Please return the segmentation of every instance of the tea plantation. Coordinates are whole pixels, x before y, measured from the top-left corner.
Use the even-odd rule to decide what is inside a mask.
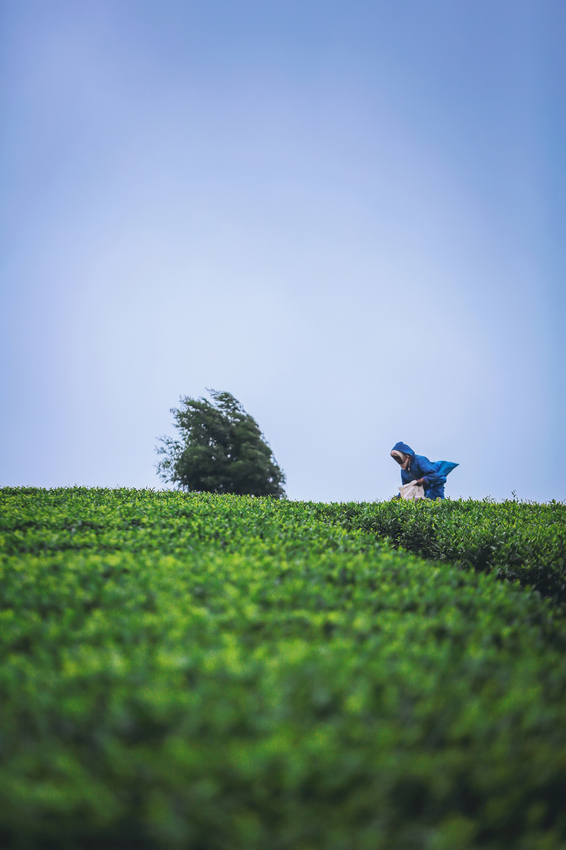
[[[467,850],[566,850],[566,505],[486,502],[400,503],[325,505],[243,497],[128,490],[4,488],[0,490],[0,846],[25,850],[162,850]]]

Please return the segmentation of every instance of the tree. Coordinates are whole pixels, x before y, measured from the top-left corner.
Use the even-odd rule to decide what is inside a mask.
[[[162,479],[192,491],[203,491],[244,495],[285,497],[283,486],[285,478],[255,420],[230,393],[209,390],[213,403],[204,398],[180,397],[181,408],[171,408],[181,438],[160,437],[162,444],[156,451],[165,456],[157,465],[158,473]]]

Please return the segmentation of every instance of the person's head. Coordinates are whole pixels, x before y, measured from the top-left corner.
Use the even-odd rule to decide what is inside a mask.
[[[400,465],[402,469],[407,470],[410,463],[410,455],[394,449],[390,454],[396,462]]]

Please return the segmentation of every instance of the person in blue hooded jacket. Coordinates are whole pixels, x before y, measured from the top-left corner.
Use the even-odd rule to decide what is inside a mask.
[[[411,447],[402,442],[397,442],[393,448],[390,454],[401,467],[401,477],[403,485],[414,481],[420,485],[424,486],[424,494],[427,499],[445,499],[444,488],[447,476],[459,464],[445,461],[431,462],[427,457],[415,454]]]

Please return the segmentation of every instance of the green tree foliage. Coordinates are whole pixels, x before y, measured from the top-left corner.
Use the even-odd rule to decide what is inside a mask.
[[[156,450],[165,457],[156,465],[161,478],[191,491],[244,495],[284,497],[285,478],[255,420],[230,393],[211,390],[212,402],[204,398],[181,397],[181,408],[171,408],[181,438],[161,437],[162,446]]]

